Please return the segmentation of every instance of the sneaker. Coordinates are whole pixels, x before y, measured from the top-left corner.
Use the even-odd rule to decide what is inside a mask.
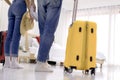
[[[10,63],[7,64],[6,62],[3,67],[4,68],[10,68]]]
[[[23,68],[20,64],[16,63],[11,63],[11,64],[10,68],[15,69],[23,69]]]
[[[17,59],[17,57],[13,57],[12,59],[10,68],[17,69],[22,69],[23,68],[19,63]]]
[[[51,65],[46,62],[46,64],[50,69]]]
[[[54,72],[52,71],[54,70],[50,69],[50,65],[49,64],[45,62],[46,63],[41,62],[37,62],[35,69],[35,72]]]
[[[11,57],[5,56],[5,63],[3,67],[4,68],[10,68],[11,63],[10,58]]]

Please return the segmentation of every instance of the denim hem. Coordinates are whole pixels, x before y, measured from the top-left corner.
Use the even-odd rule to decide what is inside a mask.
[[[18,57],[18,55],[16,54],[11,54],[12,57]]]
[[[37,61],[45,63],[47,61],[45,60],[46,61],[42,60],[37,59]]]
[[[10,56],[10,54],[6,53],[5,52],[5,56]]]

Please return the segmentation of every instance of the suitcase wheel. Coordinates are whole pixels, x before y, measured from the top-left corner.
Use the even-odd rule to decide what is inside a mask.
[[[91,71],[91,75],[95,75],[95,68],[92,68]]]
[[[85,73],[86,75],[89,74],[89,70],[85,70]]]
[[[73,72],[73,69],[71,68],[64,67],[64,72],[71,73]]]
[[[89,70],[83,70],[82,73],[86,75],[90,74],[89,73]]]

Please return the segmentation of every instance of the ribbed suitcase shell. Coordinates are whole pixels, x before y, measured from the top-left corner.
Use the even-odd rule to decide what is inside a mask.
[[[84,21],[74,21],[74,22],[69,29],[68,37],[67,41],[66,50],[66,54],[64,64],[64,66],[68,68],[71,67],[76,67],[76,69],[81,70],[87,70],[91,68],[95,68],[96,66],[96,23],[92,22]]]

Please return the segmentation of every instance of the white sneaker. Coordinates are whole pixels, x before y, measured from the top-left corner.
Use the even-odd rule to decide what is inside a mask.
[[[10,62],[10,57],[9,56],[5,56],[5,63],[3,67],[4,68],[10,68],[11,60]]]
[[[46,64],[50,69],[51,65],[46,62]]]
[[[18,62],[17,57],[12,57],[11,64],[10,68],[17,69],[22,69],[23,68]]]
[[[52,68],[51,70],[49,64],[45,62],[46,63],[40,62],[38,61],[35,68],[35,72],[53,72]]]

